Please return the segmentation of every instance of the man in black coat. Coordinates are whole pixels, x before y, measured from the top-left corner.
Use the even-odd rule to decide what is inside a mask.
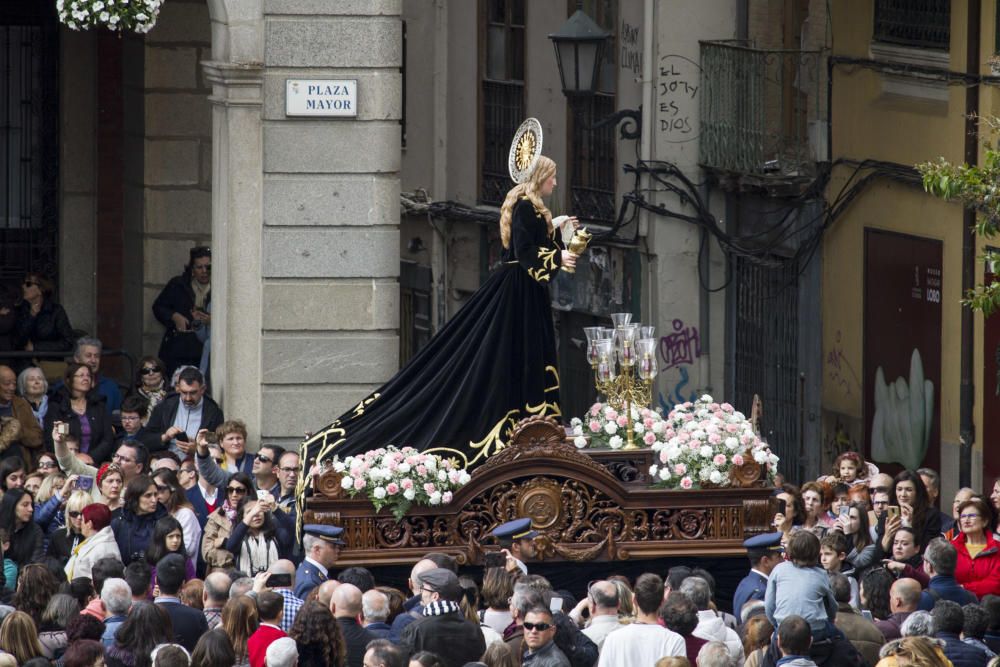
[[[461,667],[467,663],[478,661],[486,649],[484,637],[479,627],[465,618],[459,605],[463,592],[455,572],[442,568],[436,568],[420,574],[422,611],[422,617],[409,624],[403,632],[399,644],[411,654],[424,650],[432,652],[441,657],[446,667]]]
[[[331,610],[334,614],[344,640],[346,648],[346,660],[345,667],[363,667],[363,660],[368,643],[379,637],[365,629],[358,621],[362,613],[362,591],[353,584],[340,584],[334,591],[331,601]]]
[[[177,384],[177,393],[169,395],[155,407],[146,425],[146,431],[156,436],[158,440],[155,447],[149,447],[151,454],[168,448],[182,460],[194,452],[197,433],[202,429],[213,431],[225,421],[222,410],[214,400],[205,395],[205,383],[203,375],[197,368],[186,368],[180,374]]]
[[[208,625],[203,612],[181,603],[178,595],[184,581],[185,571],[185,559],[179,554],[171,553],[161,559],[156,566],[156,575],[161,594],[153,602],[165,610],[171,619],[176,641],[189,651],[193,651],[201,635],[208,632]]]
[[[985,667],[991,657],[980,647],[964,642],[961,637],[964,624],[964,613],[962,607],[957,603],[950,600],[938,600],[931,612],[936,632],[935,637],[944,642],[944,654],[951,662],[954,667]]]

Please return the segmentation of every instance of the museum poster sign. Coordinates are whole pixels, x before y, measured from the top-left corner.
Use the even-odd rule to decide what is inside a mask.
[[[866,228],[865,237],[863,387],[867,453],[880,469],[892,464],[886,472],[895,472],[901,468],[914,469],[923,466],[940,469],[941,342],[942,316],[942,241]]]
[[[351,117],[357,117],[357,80],[315,80],[287,79],[286,84],[286,116]]]

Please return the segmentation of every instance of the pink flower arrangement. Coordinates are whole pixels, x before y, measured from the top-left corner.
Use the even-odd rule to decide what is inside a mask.
[[[725,487],[731,484],[731,473],[734,467],[745,465],[746,461],[754,460],[761,464],[769,479],[777,472],[778,457],[771,452],[766,442],[761,440],[746,417],[727,403],[719,403],[706,394],[696,401],[678,404],[666,417],[660,438],[650,445],[657,454],[657,463],[649,467],[649,473],[654,485],[669,488],[689,489],[704,486]]]
[[[411,447],[398,448],[387,447],[344,458],[335,457],[332,461],[333,469],[343,476],[341,486],[351,497],[364,493],[378,511],[388,506],[396,518],[401,519],[412,504],[434,505],[451,502],[455,492],[470,481],[471,477],[465,469],[459,468],[453,460],[444,459],[437,455],[419,452]]]

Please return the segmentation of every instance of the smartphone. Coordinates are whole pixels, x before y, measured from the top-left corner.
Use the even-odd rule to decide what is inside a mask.
[[[849,517],[850,507],[846,505],[842,505],[839,509],[839,517],[846,519]]]
[[[189,436],[184,430],[175,435],[174,439],[180,442],[189,442]]]
[[[563,608],[563,599],[560,597],[552,597],[550,604],[550,609],[553,613],[557,612],[561,612]]]
[[[779,498],[774,498],[775,509],[775,513],[786,514],[787,512],[787,503],[785,499]]]
[[[217,434],[213,431],[209,431],[205,436],[206,442],[210,444],[218,444],[218,438]]]
[[[267,580],[267,586],[271,588],[280,587],[290,587],[292,584],[290,574],[284,574],[276,573],[269,576]]]
[[[77,478],[76,487],[79,489],[85,491],[89,491],[93,488],[94,478],[87,476],[82,476]]]
[[[887,508],[887,515],[889,519],[890,519],[900,516],[900,510],[899,506],[893,505],[889,505]]]
[[[257,493],[256,491],[258,500],[264,500],[270,496],[270,493],[266,490],[258,490]]]
[[[59,434],[64,436],[69,434],[69,424],[65,422],[56,422],[57,431]]]

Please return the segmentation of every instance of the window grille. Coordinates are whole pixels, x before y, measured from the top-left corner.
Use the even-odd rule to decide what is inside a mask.
[[[52,279],[57,280],[58,185],[59,163],[58,132],[58,24],[45,3],[26,3],[14,14],[4,11],[0,19],[0,116],[0,282],[23,277],[26,272],[36,272]]]
[[[930,49],[948,50],[950,45],[950,0],[876,0],[874,10],[874,40],[905,46]]]
[[[507,157],[511,138],[525,116],[524,95],[525,60],[525,31],[524,20],[525,0],[486,0],[484,9],[485,29],[481,60],[481,108],[482,145],[479,202],[500,206],[511,184],[507,168]]]

